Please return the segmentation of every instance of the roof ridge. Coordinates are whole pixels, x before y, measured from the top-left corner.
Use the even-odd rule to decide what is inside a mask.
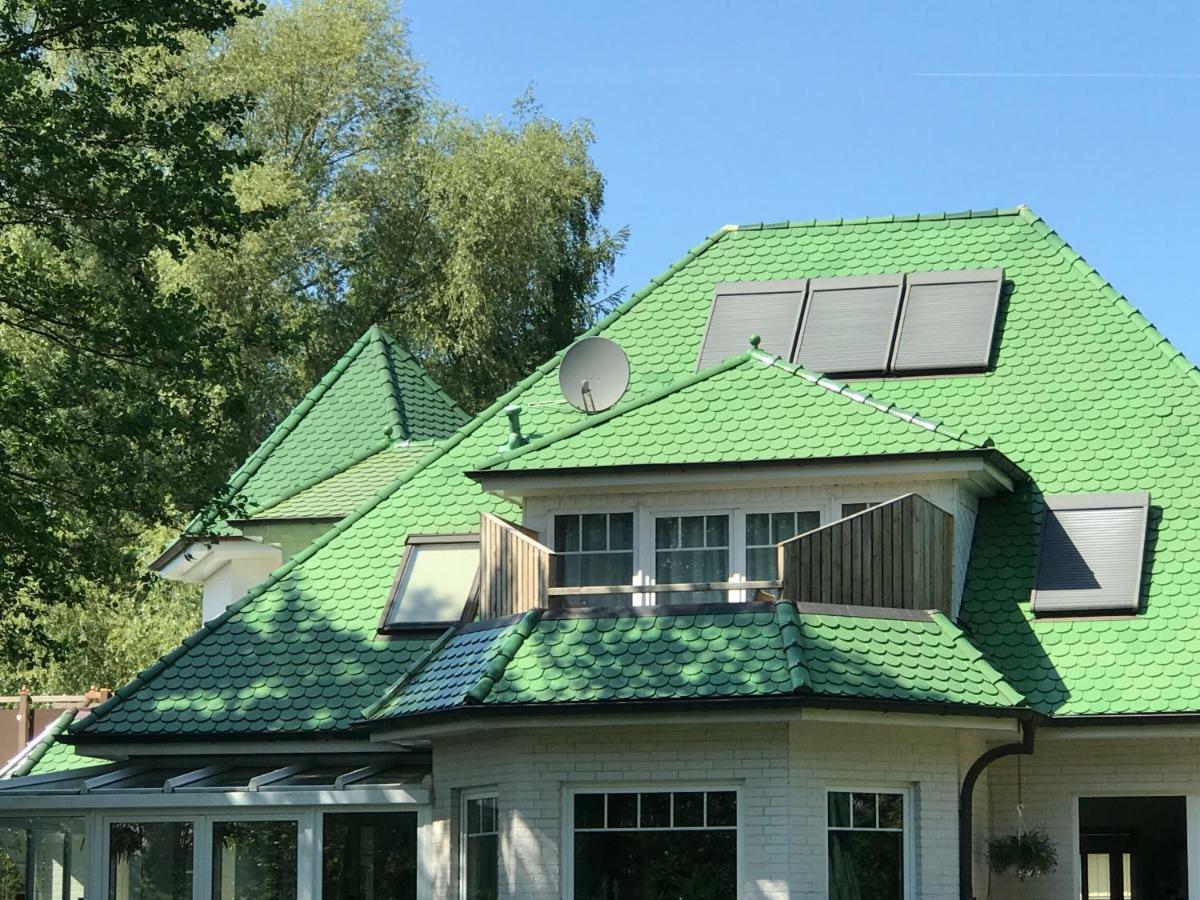
[[[452,410],[461,415],[464,424],[472,418],[447,392],[444,387],[434,380],[425,369],[424,365],[382,326],[374,325],[388,350],[392,373],[395,377],[395,361],[394,354],[399,354],[403,363],[411,366],[417,375],[421,379],[434,391],[435,395],[442,397],[448,402]]]
[[[544,610],[539,607],[526,612],[494,649],[493,655],[480,679],[463,697],[465,703],[483,703],[495,685],[503,676],[508,666],[540,620]]]
[[[364,720],[372,716],[403,692],[404,688],[434,659],[461,630],[461,625],[455,624],[446,630],[409,669],[404,672],[378,699],[360,712]]]
[[[844,226],[941,221],[953,220],[1018,216],[1029,209],[1023,205],[1009,208],[973,209],[954,212],[945,211],[904,215],[885,215],[827,219],[787,220],[771,223],[760,222],[741,225],[724,226],[731,231],[751,231],[817,227]]]
[[[1077,269],[1107,298],[1117,304],[1135,324],[1157,339],[1157,347],[1177,369],[1191,377],[1195,382],[1200,383],[1200,369],[1186,357],[1184,353],[1173,345],[1169,339],[1153,325],[1137,307],[1062,237],[1039,215],[1027,207],[1021,207],[1019,211],[1020,217],[1052,243],[1057,244],[1057,249]]]
[[[962,629],[940,610],[930,610],[929,615],[932,622],[957,645],[965,650],[967,654],[990,679],[997,691],[1014,705],[1021,706],[1029,705],[1027,699],[1007,682],[1003,676],[988,660],[984,655],[970,640]]]
[[[364,332],[259,445],[233,474],[222,491],[199,512],[185,528],[182,534],[186,534],[200,521],[211,521],[228,502],[233,499],[272,454],[295,429],[328,391],[341,377],[366,346],[372,335],[373,326]]]
[[[544,437],[539,438],[512,450],[506,450],[489,458],[479,465],[478,469],[485,469],[541,449],[607,422],[619,416],[659,401],[671,395],[745,363],[752,358],[749,350],[735,356],[729,357],[714,366],[700,370],[666,385],[641,397],[636,397],[623,404],[617,404],[602,412],[587,416],[582,420]]]
[[[484,410],[469,420],[453,434],[435,447],[428,455],[378,491],[372,499],[365,501],[353,512],[325,531],[320,536],[274,571],[262,582],[230,605],[220,614],[183,639],[180,644],[138,673],[125,685],[115,691],[111,697],[91,710],[91,715],[81,721],[83,727],[70,727],[73,734],[83,733],[89,724],[105,716],[122,701],[158,676],[190,649],[238,613],[257,597],[273,587],[415,477],[433,462],[445,455],[498,414],[511,402],[556,366],[572,342],[540,365]],[[600,321],[578,336],[576,340],[598,334],[633,308],[660,286],[730,233],[719,229],[687,252],[661,274],[653,278]]]
[[[391,401],[389,412],[392,420],[391,437],[397,440],[411,437],[411,432],[408,426],[404,401],[392,354],[392,348],[384,337],[382,329],[377,325],[372,325],[373,340],[378,342],[384,361],[382,377]]]
[[[861,404],[893,416],[905,422],[968,445],[975,449],[984,449],[994,447],[994,443],[990,437],[978,437],[961,430],[952,429],[944,423],[877,398],[868,392],[854,389],[847,384],[826,378],[823,374],[786,361],[781,358],[756,349],[749,353],[754,360],[764,365],[776,367],[801,378],[813,385]]]
[[[811,678],[803,656],[802,643],[802,626],[796,606],[789,601],[782,600],[775,603],[775,620],[779,627],[793,692],[811,692]]]

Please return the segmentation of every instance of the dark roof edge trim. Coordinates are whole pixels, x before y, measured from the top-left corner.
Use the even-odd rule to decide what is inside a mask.
[[[473,704],[418,714],[355,721],[349,726],[357,732],[379,727],[451,721],[477,716],[485,718],[527,715],[593,715],[652,712],[713,711],[734,709],[801,708],[907,713],[955,716],[977,716],[1026,719],[1041,718],[1040,714],[1027,707],[982,706],[931,701],[925,702],[832,697],[809,694],[788,694],[770,697],[713,698],[664,700],[590,701],[569,703],[513,704]]]

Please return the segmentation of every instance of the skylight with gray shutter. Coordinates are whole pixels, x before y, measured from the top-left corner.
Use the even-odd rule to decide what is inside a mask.
[[[1039,561],[1032,600],[1035,613],[1063,613],[1134,612],[1138,609],[1149,502],[1148,492],[1047,496],[1040,544]]]
[[[807,309],[800,331],[794,361],[807,368],[826,373],[865,372],[882,372],[886,370],[901,297],[903,275],[895,275],[816,278],[811,280]]]
[[[985,369],[989,361],[1003,277],[1002,268],[964,271],[916,273],[907,275],[903,309],[898,328],[891,368],[898,372],[955,369]]]
[[[799,324],[807,283],[806,279],[793,280],[736,282],[717,285],[697,366],[702,369],[716,364],[727,358],[744,352],[748,349],[750,336],[757,334],[761,337],[760,350],[789,359]]]

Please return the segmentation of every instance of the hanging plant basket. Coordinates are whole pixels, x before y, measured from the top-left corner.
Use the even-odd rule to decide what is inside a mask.
[[[992,839],[988,845],[987,858],[990,869],[998,875],[1011,875],[1020,881],[1043,876],[1055,869],[1058,861],[1056,845],[1044,830],[1033,830],[1020,832]]]

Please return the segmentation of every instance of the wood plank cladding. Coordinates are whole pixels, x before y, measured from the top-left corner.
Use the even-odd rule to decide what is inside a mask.
[[[489,513],[482,513],[480,523],[479,619],[484,620],[499,618],[546,606],[547,591],[550,584],[550,562],[552,550],[538,541],[536,533]]]
[[[781,598],[802,603],[835,604],[903,609],[936,609],[950,613],[953,548],[953,517],[918,494],[908,494],[791,539],[779,545],[779,567],[782,578]]]

